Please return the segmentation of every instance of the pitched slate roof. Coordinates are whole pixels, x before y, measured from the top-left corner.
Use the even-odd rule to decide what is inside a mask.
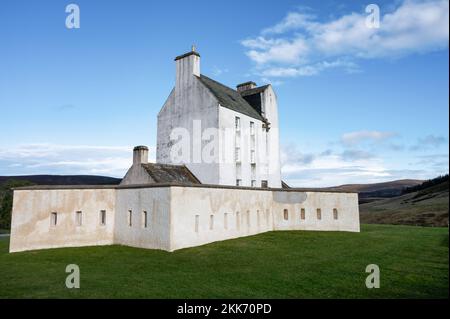
[[[225,107],[232,110],[262,121],[264,121],[264,118],[242,97],[237,91],[230,88],[203,75],[199,77],[199,79],[210,91],[217,99],[221,106]]]
[[[281,181],[282,187],[283,189],[287,189],[291,188],[288,184],[283,181]]]
[[[141,164],[154,181],[156,183],[171,183],[176,182],[181,183],[202,184],[192,173],[185,165],[174,165],[164,164],[149,163],[145,164]]]
[[[240,92],[241,96],[245,97],[246,96],[257,94],[262,92],[270,85],[266,85],[262,86],[247,90]]]

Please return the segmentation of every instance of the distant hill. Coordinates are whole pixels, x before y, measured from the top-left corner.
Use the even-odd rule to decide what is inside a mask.
[[[344,191],[357,192],[359,195],[359,200],[360,204],[369,202],[385,198],[389,198],[401,195],[404,193],[405,189],[416,186],[416,185],[420,185],[425,181],[421,180],[407,179],[397,180],[388,182],[368,184],[348,184],[334,187],[324,188],[329,190]]]
[[[87,175],[30,175],[28,176],[24,175],[19,176],[0,176],[0,184],[3,184],[9,180],[22,181],[28,181],[34,184],[41,185],[114,185],[120,183],[121,179],[117,178],[103,176]]]
[[[440,177],[431,181],[427,181],[418,186],[411,188],[403,195],[391,198],[374,201],[360,205],[360,217],[361,223],[392,224],[398,224],[428,226],[448,226],[449,204],[449,180],[447,174],[446,178]],[[418,189],[412,192],[411,189]]]

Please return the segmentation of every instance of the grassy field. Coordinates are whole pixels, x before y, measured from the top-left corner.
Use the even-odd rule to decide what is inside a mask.
[[[172,253],[118,246],[55,249],[8,254],[8,238],[0,238],[0,298],[255,298],[448,298],[449,269],[448,250],[448,228],[375,225],[362,225],[362,233],[316,232],[291,231],[273,232],[186,249]],[[67,289],[65,285],[65,266],[72,263],[79,264],[81,275],[81,289]],[[365,288],[366,264],[378,264],[381,272],[381,289],[369,289]]]

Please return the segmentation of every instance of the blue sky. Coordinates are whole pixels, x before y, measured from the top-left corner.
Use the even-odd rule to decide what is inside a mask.
[[[174,57],[187,51],[194,42],[202,57],[201,64],[202,73],[232,87],[241,82],[252,80],[259,84],[272,83],[277,93],[279,105],[283,176],[290,184],[298,186],[328,186],[347,183],[366,183],[406,178],[427,179],[449,171],[448,1],[374,1],[380,7],[380,29],[370,29],[365,25],[367,1],[265,1],[263,6],[260,1],[72,1],[80,7],[80,29],[65,28],[67,1],[1,1],[0,13],[0,175],[45,174],[101,174],[121,177],[131,163],[131,150],[134,145],[149,145],[154,159],[156,139],[156,116],[174,84]]]

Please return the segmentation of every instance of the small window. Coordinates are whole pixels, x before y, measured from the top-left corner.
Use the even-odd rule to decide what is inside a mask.
[[[256,180],[252,180],[251,182],[251,186],[254,187],[256,187]]]
[[[210,230],[213,230],[214,226],[214,215],[211,214],[210,217],[210,224],[209,226]]]
[[[333,210],[333,216],[334,220],[337,220],[338,218],[338,211],[335,207]]]
[[[238,212],[236,212],[236,229],[239,230],[240,230],[240,213]]]
[[[100,225],[104,226],[105,224],[106,226],[106,212],[105,210],[101,210],[100,213]]]
[[[236,131],[240,131],[240,119],[239,117],[235,117],[235,127]]]
[[[283,212],[284,220],[288,220],[288,210],[286,209],[284,209],[284,214]]]
[[[305,220],[305,209],[303,208],[301,208],[300,216],[301,220]]]
[[[56,212],[52,212],[51,215],[51,226],[56,226],[57,224],[57,214]]]
[[[131,227],[132,227],[132,210],[129,210],[128,213],[128,226]]]
[[[147,211],[143,211],[143,228],[147,228],[148,224],[148,216]]]
[[[247,223],[247,227],[250,227],[250,211],[247,211],[246,215]]]
[[[199,231],[199,215],[195,215],[195,232],[198,233]]]
[[[250,122],[250,133],[251,135],[255,135],[255,127],[254,122]]]
[[[242,180],[241,179],[237,179],[236,182],[236,186],[241,186],[242,184]]]
[[[76,214],[76,225],[78,226],[82,226],[82,213],[81,211],[77,211]]]
[[[317,209],[317,219],[320,220],[321,220],[322,216],[321,213],[321,209],[319,209],[321,208]]]
[[[235,148],[235,161],[239,163],[240,161],[241,163],[240,149],[241,148]]]
[[[224,213],[224,229],[228,229],[228,213]]]
[[[260,212],[261,211],[257,210],[257,225],[259,229],[261,223],[260,220]]]
[[[268,186],[268,181],[266,180],[262,180],[261,183],[261,187],[263,188],[267,188]]]
[[[256,162],[255,150],[251,150],[250,155],[251,164],[255,164]]]

